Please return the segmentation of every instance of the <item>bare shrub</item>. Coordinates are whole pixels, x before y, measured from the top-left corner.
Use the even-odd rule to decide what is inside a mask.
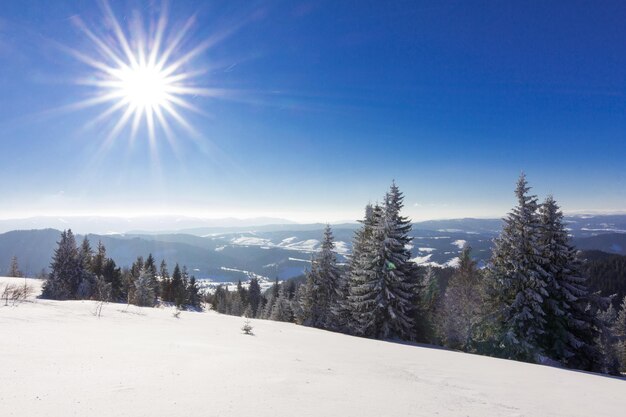
[[[103,277],[100,276],[96,278],[96,284],[95,297],[98,302],[97,302],[95,310],[93,314],[97,317],[101,317],[102,310],[104,305],[110,301],[112,290],[112,284],[105,281]]]
[[[4,288],[1,293],[1,298],[5,301],[4,305],[7,306],[10,304],[14,306],[19,304],[25,301],[34,294],[34,289],[29,285],[26,282],[22,285],[6,284]]]

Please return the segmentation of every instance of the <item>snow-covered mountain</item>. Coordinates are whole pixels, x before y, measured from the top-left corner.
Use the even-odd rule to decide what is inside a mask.
[[[146,256],[150,252],[158,259],[164,259],[171,265],[178,263],[187,265],[197,278],[209,278],[217,282],[244,280],[256,275],[271,280],[276,278],[284,279],[300,275],[308,267],[311,255],[318,249],[323,230],[324,224],[283,224],[242,227],[215,226],[189,229],[184,233],[138,233],[94,234],[88,235],[94,247],[100,239],[105,245],[109,253],[119,265],[128,266],[139,256]],[[442,220],[414,223],[412,232],[413,240],[411,250],[414,261],[422,265],[455,266],[459,254],[464,244],[472,245],[474,255],[482,265],[490,257],[492,240],[499,231],[501,220],[461,219],[457,220]],[[17,255],[22,269],[30,275],[35,275],[48,266],[61,229],[16,231],[0,234],[0,273],[8,270],[11,257]],[[566,218],[576,246],[584,250],[595,249],[618,254],[626,254],[626,233],[619,232],[626,229],[626,216],[577,216]],[[336,247],[342,263],[351,250],[351,243],[358,223],[333,225]]]

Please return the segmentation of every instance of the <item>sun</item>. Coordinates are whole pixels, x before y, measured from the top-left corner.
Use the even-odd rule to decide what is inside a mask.
[[[120,69],[116,72],[119,81],[116,85],[112,85],[112,89],[118,89],[120,95],[120,99],[139,112],[153,111],[162,107],[168,102],[169,93],[172,93],[174,85],[165,75],[160,69],[153,65],[148,65],[144,64],[133,67],[127,67]]]
[[[92,95],[87,99],[75,104],[75,108],[100,106],[103,110],[95,119],[88,121],[90,125],[113,120],[105,142],[109,143],[130,127],[130,136],[133,140],[141,127],[145,126],[152,145],[162,133],[172,143],[174,135],[171,126],[177,125],[194,134],[193,129],[185,118],[184,111],[202,112],[189,99],[201,96],[224,96],[224,90],[202,86],[198,82],[206,80],[206,71],[194,67],[193,61],[210,46],[211,42],[192,43],[187,37],[196,20],[192,17],[176,30],[168,30],[167,10],[164,6],[158,19],[147,24],[137,15],[126,30],[121,26],[108,3],[103,0],[104,24],[87,25],[79,16],[71,20],[92,44],[88,51],[64,48],[92,69],[92,73],[77,82],[82,85],[92,87]]]

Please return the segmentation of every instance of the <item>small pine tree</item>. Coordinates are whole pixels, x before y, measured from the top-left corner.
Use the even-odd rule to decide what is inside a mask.
[[[253,328],[249,320],[247,318],[242,328],[243,333],[247,335],[253,335]]]
[[[19,270],[18,260],[16,256],[13,256],[11,260],[8,276],[9,277],[23,277],[23,273]]]

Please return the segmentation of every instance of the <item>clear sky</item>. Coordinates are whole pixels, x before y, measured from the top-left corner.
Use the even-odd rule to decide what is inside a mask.
[[[105,7],[94,1],[0,1],[0,218],[50,214],[187,214],[205,216],[278,216],[300,221],[334,221],[358,219],[366,202],[379,200],[394,178],[406,195],[406,212],[415,219],[502,216],[513,204],[513,185],[522,169],[539,195],[553,194],[566,211],[625,211],[626,203],[626,4],[622,1],[316,1],[175,1],[170,4],[164,43],[175,38],[192,15],[195,20],[172,56],[174,62],[199,45],[198,53],[180,66],[198,92],[181,97],[196,110],[179,108],[181,116],[194,132],[170,118],[170,135],[157,125],[152,141],[143,118],[133,135],[130,123],[113,135],[113,128],[127,107],[99,118],[114,102],[86,107],[75,104],[107,91],[86,81],[96,79],[98,71],[76,55],[104,60],[86,30],[116,50],[121,49]],[[139,36],[131,29],[139,17],[148,40],[162,10],[159,1],[110,1],[110,6],[132,47]]]

